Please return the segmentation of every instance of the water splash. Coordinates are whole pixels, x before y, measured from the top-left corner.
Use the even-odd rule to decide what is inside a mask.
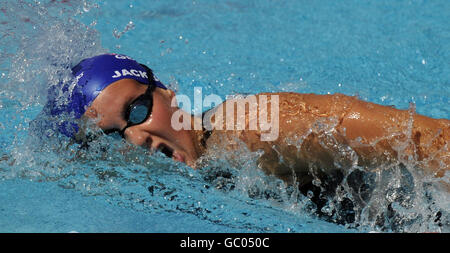
[[[4,118],[14,115],[11,122],[12,126],[5,130],[5,139],[9,139],[7,148],[14,150],[9,155],[14,162],[25,161],[31,165],[36,157],[27,158],[28,153],[23,151],[40,144],[33,143],[31,139],[27,139],[29,123],[38,115],[47,100],[47,94],[50,89],[62,94],[61,83],[68,83],[72,80],[70,67],[82,59],[105,51],[101,46],[99,39],[99,35],[96,30],[78,21],[83,13],[83,3],[79,2],[27,1],[17,1],[9,2],[3,1],[0,6],[1,16],[0,28],[4,38],[1,42],[0,65],[4,67],[3,72],[6,76],[2,80],[2,100],[7,105],[2,112]]]
[[[160,154],[154,154],[107,136],[101,136],[86,149],[57,133],[45,128],[48,119],[40,113],[47,99],[47,89],[57,89],[62,84],[71,84],[70,67],[82,59],[105,52],[100,43],[100,36],[95,29],[96,20],[89,20],[90,25],[85,25],[79,21],[85,14],[95,12],[97,7],[87,2],[65,2],[44,1],[38,2],[19,1],[1,3],[2,20],[0,22],[3,39],[0,47],[6,51],[1,51],[2,83],[1,106],[2,129],[0,164],[0,179],[5,180],[17,178],[36,181],[51,181],[66,189],[72,189],[89,196],[107,196],[110,203],[147,212],[177,212],[196,216],[224,226],[238,227],[252,231],[269,231],[280,226],[277,221],[260,221],[260,214],[252,211],[253,205],[256,204],[267,213],[280,213],[268,205],[255,203],[249,205],[245,196],[216,195],[216,189],[203,180],[203,176],[185,166],[167,159]],[[286,228],[282,227],[280,231],[300,231],[305,228],[300,224],[293,224]],[[240,213],[231,216],[226,214],[231,206],[239,206]],[[58,97],[64,102],[64,92]]]
[[[304,141],[309,135],[313,134],[321,138],[320,144],[326,150],[330,150],[334,155],[334,166],[339,169],[331,181],[329,177],[323,175],[322,170],[327,168],[310,167],[310,173],[315,191],[308,196],[318,207],[317,213],[330,221],[347,224],[346,226],[373,231],[418,232],[433,231],[437,232],[448,231],[449,227],[449,196],[447,191],[440,186],[444,183],[448,184],[448,178],[434,178],[425,174],[423,170],[424,162],[419,160],[410,150],[414,143],[411,137],[400,138],[388,137],[397,140],[392,147],[397,153],[396,161],[392,161],[381,166],[367,168],[358,166],[358,155],[350,146],[341,144],[335,137],[337,122],[331,118],[320,122],[303,136],[287,139],[286,143],[295,147],[300,150]],[[402,136],[412,136],[413,116],[416,108],[412,104],[409,111],[410,118],[404,133],[398,133]],[[374,147],[382,139],[373,142],[368,145]],[[442,163],[444,170],[446,165]]]
[[[46,100],[47,89],[60,83],[72,81],[68,67],[86,57],[105,52],[101,46],[99,33],[94,29],[96,22],[92,19],[87,26],[78,20],[86,13],[96,12],[98,6],[89,2],[51,1],[32,2],[28,1],[0,2],[1,51],[0,56],[1,79],[0,106],[3,120],[0,126],[2,135],[2,152],[0,156],[0,179],[23,178],[39,181],[55,181],[62,187],[79,191],[87,195],[109,196],[109,201],[115,204],[148,212],[162,211],[188,213],[215,223],[262,232],[275,230],[278,221],[267,219],[254,212],[253,205],[264,214],[279,217],[282,224],[279,231],[291,232],[304,231],[303,224],[294,222],[305,216],[318,216],[326,220],[339,223],[346,222],[347,226],[362,231],[448,231],[449,205],[448,194],[443,194],[438,185],[440,180],[449,181],[449,175],[439,180],[425,178],[416,167],[416,158],[402,151],[409,140],[398,144],[399,162],[375,171],[367,171],[357,166],[359,160],[350,147],[341,145],[332,135],[336,125],[335,119],[319,123],[306,135],[287,140],[288,144],[300,148],[308,134],[320,134],[324,137],[323,148],[333,147],[342,157],[352,157],[350,165],[340,166],[345,169],[331,193],[320,173],[320,168],[311,168],[311,173],[314,177],[313,184],[319,191],[300,192],[298,184],[288,184],[277,178],[263,173],[258,166],[257,161],[261,154],[247,150],[244,145],[234,152],[225,153],[218,150],[204,159],[204,169],[195,171],[166,159],[159,154],[154,154],[103,135],[86,150],[62,137],[43,140],[39,131],[33,133],[27,125],[36,117]],[[129,23],[123,31],[114,34],[118,38],[135,26]],[[236,207],[240,211],[230,216],[228,212]],[[39,122],[34,128],[40,129]],[[318,205],[318,195],[322,199]],[[293,182],[297,181],[293,173]]]
[[[129,31],[135,28],[135,23],[134,25],[133,21],[129,21],[128,23],[123,30],[119,32],[117,29],[114,29],[113,34],[114,37],[118,39],[120,39],[120,37]]]
[[[1,59],[9,66],[6,87],[7,93],[18,97],[22,106],[42,104],[46,101],[46,92],[49,86],[58,84],[61,80],[66,82],[71,78],[68,67],[88,56],[104,51],[101,47],[98,32],[77,20],[82,12],[81,4],[61,2],[62,8],[50,2],[36,2],[19,1],[15,2],[3,2],[0,8],[6,21],[2,21],[1,30],[5,31],[6,41],[2,43],[2,48],[7,50],[1,52]],[[61,16],[69,17],[62,20]],[[10,45],[17,45],[11,48]]]

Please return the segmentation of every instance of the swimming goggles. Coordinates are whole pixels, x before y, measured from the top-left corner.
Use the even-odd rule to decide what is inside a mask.
[[[125,139],[125,135],[124,133],[127,128],[137,125],[142,124],[151,115],[152,111],[153,103],[153,99],[152,94],[156,87],[154,78],[153,77],[153,72],[150,68],[143,64],[139,64],[146,70],[149,82],[148,87],[145,92],[145,93],[141,95],[132,102],[128,107],[123,118],[127,121],[127,125],[123,128],[119,130],[115,129],[103,130],[105,134],[109,135],[117,132],[121,137]]]
[[[137,125],[141,124],[146,121],[152,112],[153,103],[153,99],[152,94],[156,87],[156,86],[150,83],[144,94],[141,95],[132,102],[128,107],[125,113],[124,117],[128,124],[123,128],[119,130],[115,129],[104,130],[103,132],[108,135],[117,132],[122,138],[126,138],[125,137],[124,133],[127,128]]]

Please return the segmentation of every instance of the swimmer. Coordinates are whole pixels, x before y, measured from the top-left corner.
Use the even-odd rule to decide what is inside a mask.
[[[219,118],[214,112],[222,112],[225,116],[231,107],[235,114],[235,108],[226,105],[247,98],[239,98],[228,100],[209,111],[214,128],[210,130],[194,127],[202,119],[178,108],[174,91],[170,90],[155,77],[150,69],[127,56],[116,54],[104,54],[83,60],[72,69],[75,80],[70,87],[63,90],[68,93],[69,102],[63,106],[50,99],[45,109],[53,116],[68,113],[80,122],[93,120],[98,128],[105,134],[117,134],[132,144],[153,150],[159,150],[174,160],[185,163],[192,168],[201,168],[200,158],[211,152],[212,147],[227,150],[235,150],[244,144],[251,151],[263,151],[257,162],[259,167],[265,172],[276,176],[286,181],[292,181],[294,175],[300,186],[310,184],[312,179],[310,172],[312,167],[320,168],[326,174],[333,175],[334,171],[357,166],[369,169],[377,169],[386,164],[399,162],[413,158],[427,175],[435,177],[443,177],[450,164],[449,142],[450,138],[450,121],[446,119],[435,119],[420,115],[411,110],[401,110],[360,100],[355,97],[339,94],[327,95],[305,94],[286,92],[256,94],[257,101],[261,101],[262,95],[267,98],[269,121],[278,120],[277,138],[268,141],[260,140],[266,129],[235,128],[230,130],[229,124],[238,124],[237,116]],[[63,123],[56,125],[60,132],[75,139],[84,141],[88,139],[81,123]],[[172,120],[175,115],[180,119],[189,119],[191,127],[187,129],[174,129]],[[249,126],[255,116],[250,115],[250,104],[245,109],[245,126]],[[278,110],[276,115],[273,107],[276,102]]]

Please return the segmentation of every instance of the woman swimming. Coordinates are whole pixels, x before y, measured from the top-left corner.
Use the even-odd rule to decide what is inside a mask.
[[[116,133],[131,143],[146,148],[160,151],[177,161],[183,162],[194,168],[201,167],[200,158],[218,150],[235,150],[244,144],[251,151],[262,151],[257,165],[268,174],[272,174],[288,182],[294,179],[302,186],[311,185],[313,167],[325,177],[333,176],[336,172],[355,166],[371,169],[376,169],[386,164],[405,161],[413,157],[426,175],[442,177],[449,168],[450,162],[449,144],[450,136],[450,121],[446,119],[435,119],[419,115],[410,110],[399,110],[392,107],[379,105],[341,94],[327,95],[289,93],[263,93],[250,97],[238,97],[228,100],[199,117],[178,108],[174,91],[167,88],[155,77],[149,68],[124,55],[114,54],[105,54],[86,59],[73,68],[74,82],[62,89],[66,93],[67,103],[59,103],[55,94],[51,95],[45,110],[53,116],[70,115],[75,121],[62,121],[56,123],[57,130],[72,138],[86,142],[89,138],[83,122],[91,121],[106,134]]]

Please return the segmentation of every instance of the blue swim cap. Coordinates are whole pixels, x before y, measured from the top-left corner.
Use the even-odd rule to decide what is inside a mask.
[[[72,72],[74,79],[71,83],[65,84],[61,84],[64,86],[50,89],[46,109],[52,116],[69,115],[74,119],[79,119],[85,112],[102,90],[114,82],[123,79],[132,79],[144,84],[151,85],[155,85],[160,88],[167,89],[153,74],[151,70],[146,66],[139,63],[127,56],[118,54],[104,54],[82,60],[79,64],[72,68]],[[79,129],[78,125],[72,121],[66,119],[56,123],[58,131],[69,137],[73,137]]]

